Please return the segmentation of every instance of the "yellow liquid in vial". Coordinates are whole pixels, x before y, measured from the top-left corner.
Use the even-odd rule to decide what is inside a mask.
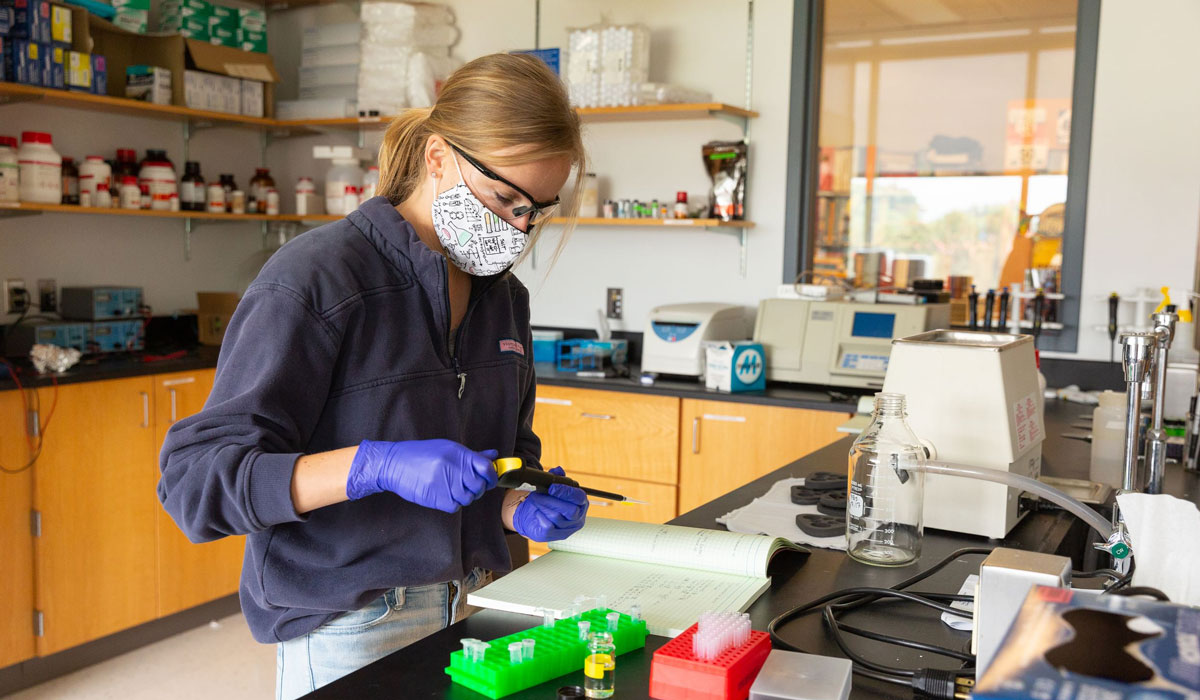
[[[613,695],[615,683],[615,660],[611,654],[592,654],[585,658],[584,668],[585,676],[584,690],[587,698],[608,698]]]

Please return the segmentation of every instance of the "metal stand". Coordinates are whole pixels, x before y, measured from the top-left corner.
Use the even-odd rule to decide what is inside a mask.
[[[1138,440],[1142,398],[1142,384],[1146,377],[1157,336],[1151,333],[1126,334],[1121,337],[1123,369],[1127,386],[1127,407],[1123,464],[1123,479],[1122,488],[1118,493],[1137,492]],[[1095,545],[1097,549],[1108,552],[1113,556],[1115,569],[1123,573],[1128,571],[1128,555],[1130,551],[1130,541],[1120,514],[1118,505],[1114,504],[1112,519],[1114,531],[1105,543]]]
[[[1145,492],[1153,494],[1161,493],[1167,449],[1167,436],[1164,426],[1164,412],[1168,355],[1178,317],[1173,311],[1169,310],[1151,315],[1154,327],[1151,334],[1155,341],[1153,398],[1151,424],[1146,436],[1146,469]]]

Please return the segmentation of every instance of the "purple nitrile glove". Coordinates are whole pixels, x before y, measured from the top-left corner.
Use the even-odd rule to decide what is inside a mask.
[[[589,502],[586,493],[581,489],[553,483],[547,493],[531,493],[518,506],[513,516],[514,529],[523,536],[536,542],[546,542],[564,539],[580,529],[584,524]],[[564,476],[562,467],[557,467],[549,472]]]
[[[420,441],[386,442],[363,440],[354,456],[346,484],[346,496],[353,501],[375,493],[390,492],[419,505],[451,513],[473,502],[496,484],[498,476],[492,463],[498,456],[496,449],[476,452],[450,440],[435,439]]]

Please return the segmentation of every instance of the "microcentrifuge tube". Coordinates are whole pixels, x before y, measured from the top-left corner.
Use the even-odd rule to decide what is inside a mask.
[[[523,661],[533,661],[536,644],[536,640],[532,638],[527,638],[522,640],[523,652]]]
[[[590,627],[590,622],[586,620],[580,620],[578,623],[579,639],[582,641],[587,641]]]
[[[483,661],[485,652],[488,644],[479,639],[469,638],[461,640],[465,659],[470,662],[478,662]]]
[[[642,612],[641,607],[639,603],[635,603],[631,605],[630,616],[633,621],[640,621],[642,618]]]
[[[601,610],[608,610],[607,599],[606,595],[602,594],[595,599],[595,608]]]
[[[510,663],[516,664],[524,662],[524,644],[520,641],[509,643],[508,647],[510,658]]]
[[[567,617],[571,619],[579,619],[581,611],[580,606],[577,602],[571,604],[567,609]]]
[[[618,627],[619,623],[620,613],[616,611],[612,611],[607,613],[606,617],[608,625],[608,630],[611,632],[615,631]]]
[[[555,615],[553,610],[542,609],[541,612],[543,620],[542,625],[543,628],[553,628],[555,625]]]

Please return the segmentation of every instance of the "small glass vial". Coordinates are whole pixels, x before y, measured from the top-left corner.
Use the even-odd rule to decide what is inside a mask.
[[[849,555],[857,561],[878,566],[905,566],[919,559],[923,534],[922,510],[924,473],[919,471],[925,460],[925,449],[906,422],[905,395],[879,392],[875,396],[875,408],[872,422],[855,441],[849,454],[850,488],[847,509],[847,547]]]
[[[586,698],[608,698],[613,695],[615,684],[615,647],[611,635],[607,632],[596,632],[589,635],[588,642],[588,654],[585,660],[584,667],[585,681],[584,686]]]

